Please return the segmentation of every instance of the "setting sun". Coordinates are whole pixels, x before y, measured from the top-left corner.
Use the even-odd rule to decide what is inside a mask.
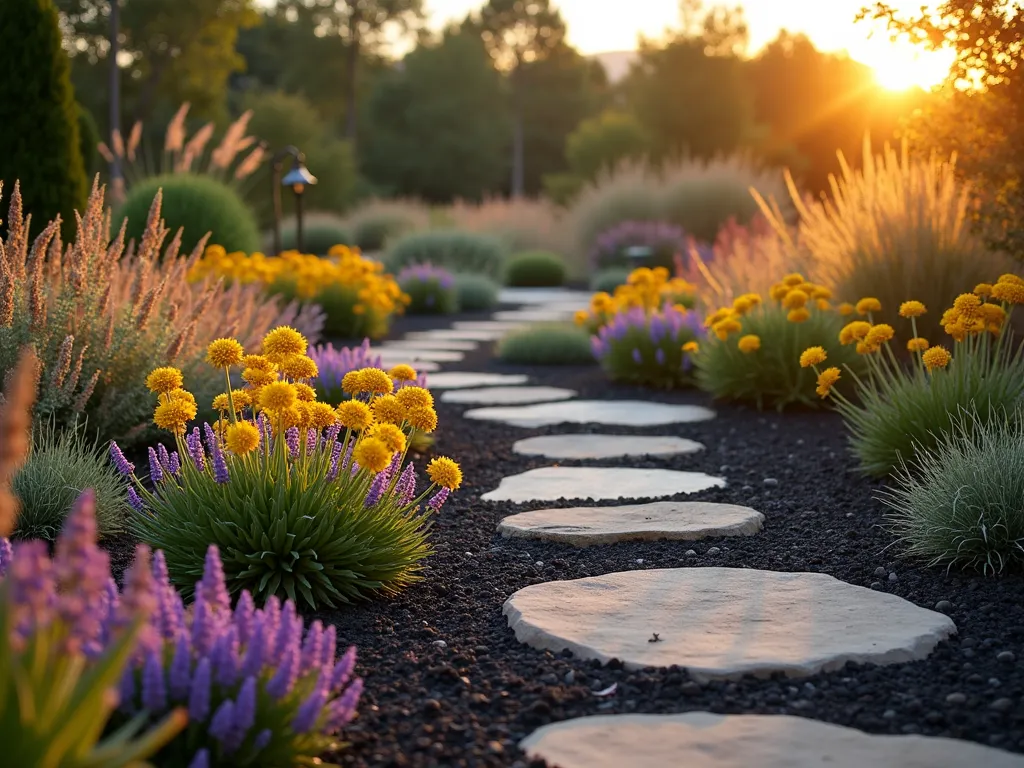
[[[884,88],[895,91],[902,91],[917,87],[927,90],[944,83],[956,55],[950,50],[933,51],[905,40],[892,41],[876,36],[850,53],[853,57],[873,68],[876,81]]]

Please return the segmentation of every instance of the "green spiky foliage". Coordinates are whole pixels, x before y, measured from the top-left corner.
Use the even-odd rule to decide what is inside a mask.
[[[505,283],[510,286],[521,287],[536,287],[559,286],[564,283],[566,276],[566,265],[563,259],[557,254],[545,251],[536,250],[522,252],[515,254],[509,258],[505,266]]]
[[[12,195],[16,181],[20,186],[23,208],[33,214],[33,234],[38,232],[59,214],[63,222],[62,232],[66,240],[72,238],[75,231],[75,211],[84,208],[88,189],[79,140],[78,111],[70,78],[69,60],[63,48],[57,8],[52,0],[5,0],[0,6],[0,71],[5,73],[0,83],[0,178],[6,194]]]
[[[173,233],[183,227],[181,250],[188,254],[209,231],[209,245],[221,245],[226,251],[250,253],[260,250],[261,239],[256,217],[234,189],[210,176],[194,174],[170,174],[148,178],[132,186],[118,212],[121,218],[128,217],[126,236],[140,241],[154,197],[162,190],[162,216],[168,229]]]

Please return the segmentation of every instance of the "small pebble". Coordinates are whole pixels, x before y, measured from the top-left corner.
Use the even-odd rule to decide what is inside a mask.
[[[875,569],[874,574],[876,576],[885,576],[887,572],[884,567],[879,566]]]
[[[639,558],[635,560],[635,563],[639,565],[641,565],[646,561],[642,558]]]
[[[854,514],[851,512],[847,512],[845,516],[848,518],[850,518],[854,517]]]
[[[871,583],[870,588],[876,590],[880,590],[883,586],[881,582],[876,581]]]
[[[688,549],[684,554],[688,557],[692,557],[697,555],[696,551],[692,549]]]
[[[942,600],[937,602],[935,606],[935,610],[942,613],[947,614],[951,613],[953,606],[951,602],[947,600]]]
[[[765,487],[773,488],[778,486],[779,482],[776,478],[766,478],[762,481]]]
[[[1016,658],[1014,653],[1011,651],[1003,651],[996,655],[996,659],[1001,662],[1014,662]]]
[[[723,465],[719,467],[719,472],[723,474],[729,472],[731,468],[727,465]]]
[[[536,567],[542,567],[544,566],[544,562],[539,560],[534,563],[535,568]]]
[[[434,647],[441,648],[447,648],[447,643],[443,640],[436,640],[431,643]]]
[[[893,572],[889,574],[888,579],[891,582],[896,582],[898,578],[896,573],[894,572]]]
[[[895,719],[897,713],[891,709],[886,709],[882,715],[883,719],[890,720]]]
[[[741,491],[745,493],[749,493],[753,491],[753,487],[749,485],[746,485],[742,486]]]
[[[701,692],[701,688],[699,684],[691,680],[684,683],[681,687],[681,691],[684,695],[691,696],[699,694]]]
[[[998,698],[990,704],[990,708],[993,710],[1002,712],[1010,709],[1013,705],[1013,701],[1008,698]]]
[[[564,677],[564,683],[572,685],[575,681],[575,674],[574,670],[569,670]]]
[[[1001,685],[1001,681],[997,678],[988,678],[988,685],[992,687],[998,687]]]
[[[960,692],[955,692],[947,695],[946,698],[946,702],[950,704],[960,705],[966,703],[967,698],[966,695]]]
[[[719,554],[721,550],[717,547],[712,547],[707,550],[706,554],[711,555],[715,555]]]

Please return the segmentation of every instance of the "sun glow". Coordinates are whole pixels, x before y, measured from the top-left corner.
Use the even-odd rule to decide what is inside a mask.
[[[876,34],[859,46],[851,47],[850,53],[852,57],[870,66],[879,85],[891,91],[904,91],[914,88],[931,89],[942,84],[946,79],[955,60],[955,52],[948,49],[932,50],[904,38],[891,41],[886,34]]]

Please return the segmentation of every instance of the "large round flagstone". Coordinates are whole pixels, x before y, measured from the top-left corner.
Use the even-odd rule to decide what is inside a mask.
[[[1024,756],[961,740],[913,735],[872,735],[854,729],[787,715],[724,715],[699,712],[670,715],[618,714],[583,717],[547,725],[534,732],[519,744],[529,757],[563,768],[723,768],[960,768],[967,765],[982,768],[1024,768]]]
[[[579,546],[587,546],[639,540],[678,540],[689,541],[712,537],[754,535],[762,529],[764,515],[750,508],[736,505],[704,502],[655,502],[650,504],[619,506],[558,508],[534,510],[505,517],[498,525],[498,532],[504,536],[554,541]]]
[[[587,292],[555,287],[557,288],[503,288],[499,293],[498,301],[503,304],[547,304],[557,302],[580,301],[586,306],[590,302],[591,294]]]
[[[513,453],[562,460],[591,460],[635,456],[666,456],[695,453],[705,448],[700,442],[674,436],[613,435],[584,433],[580,434],[561,434],[537,436],[523,439],[513,443]]]
[[[573,310],[568,310],[539,306],[534,309],[529,309],[494,312],[493,319],[497,321],[510,322],[537,322],[541,323],[564,322],[572,319],[574,314]]]
[[[669,404],[643,400],[578,400],[564,403],[547,403],[515,407],[492,407],[469,410],[462,415],[467,418],[502,422],[510,425],[530,428],[569,423],[595,423],[613,426],[643,427],[702,421],[714,418],[714,412],[701,406]]]
[[[522,502],[535,501],[552,501],[560,499],[581,499],[604,500],[669,497],[680,493],[692,493],[727,484],[723,479],[698,472],[685,472],[672,470],[611,467],[555,467],[538,468],[522,473],[502,478],[498,488],[481,496],[481,500]]]
[[[498,330],[437,329],[428,331],[411,332],[405,335],[408,340],[426,339],[459,340],[467,340],[483,342],[493,341],[502,338],[506,333],[506,329]]]
[[[464,352],[476,350],[480,342],[469,340],[447,339],[431,339],[401,339],[384,341],[381,345],[382,349],[396,348],[394,349],[439,350],[460,351]]]
[[[501,374],[493,373],[453,371],[454,372],[443,372],[432,375],[429,380],[429,389],[458,389],[497,386],[510,386],[528,383],[528,375],[520,374]]]
[[[532,387],[514,386],[502,387],[498,386],[473,389],[464,389],[445,392],[441,398],[442,402],[473,404],[501,405],[559,401],[568,399],[575,396],[577,392],[570,389],[546,386],[536,386]]]
[[[503,334],[526,327],[527,323],[520,321],[507,321],[485,320],[483,321],[458,321],[453,324],[453,328],[457,330],[468,331],[487,331],[500,332]]]
[[[442,362],[460,362],[466,354],[460,351],[418,348],[410,346],[408,347],[379,347],[371,349],[371,354],[380,355],[387,366],[391,361],[411,363],[419,361]]]
[[[736,678],[748,673],[764,677],[779,672],[794,677],[842,668],[849,661],[878,664],[898,663],[926,658],[938,642],[957,632],[954,623],[945,615],[919,607],[895,595],[849,584],[819,573],[787,573],[746,569],[704,567],[628,571],[570,581],[552,581],[522,588],[506,601],[503,611],[518,640],[536,648],[557,651],[567,649],[582,659],[620,660],[629,668],[684,666],[695,679]]]

